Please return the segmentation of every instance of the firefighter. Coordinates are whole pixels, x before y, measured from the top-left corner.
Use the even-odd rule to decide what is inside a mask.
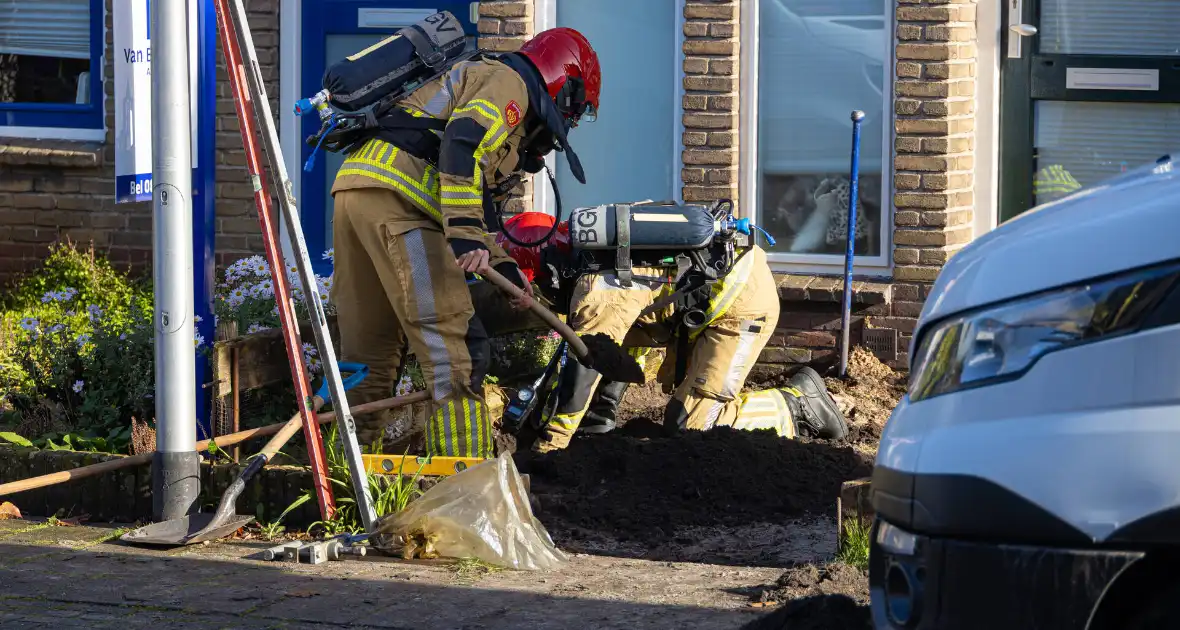
[[[657,378],[672,397],[666,407],[663,422],[669,432],[727,426],[739,429],[772,429],[785,438],[803,435],[832,439],[847,435],[847,424],[816,370],[804,366],[785,388],[742,393],[745,380],[777,324],[780,309],[776,284],[763,250],[755,245],[744,249],[728,272],[710,288],[703,309],[706,324],[687,333],[674,324],[676,305],[660,307],[655,303],[673,292],[673,270],[658,268],[633,268],[630,288],[623,285],[612,269],[577,275],[566,295],[561,295],[560,278],[571,278],[568,232],[560,229],[542,249],[506,245],[524,272],[556,303],[568,302],[569,324],[580,334],[604,333],[642,359],[650,347],[665,347],[669,351]],[[567,363],[557,385],[558,404],[532,449],[543,452],[564,448],[585,421],[587,432],[603,433],[613,428],[615,415],[627,383],[603,382],[599,374],[573,361]],[[554,218],[527,212],[510,220],[504,228],[526,240],[551,226]]]
[[[466,281],[467,274],[493,268],[526,290],[527,295],[514,306],[524,309],[533,291],[518,267],[488,233],[486,206],[491,193],[523,172],[539,172],[545,154],[555,147],[563,148],[573,174],[584,184],[584,176],[566,136],[583,119],[591,120],[598,108],[601,79],[598,57],[585,37],[573,29],[559,28],[541,32],[514,53],[481,56],[458,62],[449,72],[407,94],[375,133],[343,161],[331,190],[334,200],[335,275],[331,298],[337,309],[341,341],[341,360],[366,364],[372,372],[349,398],[355,405],[389,396],[406,348],[418,358],[432,402],[426,429],[427,455],[490,457],[495,456],[483,384],[490,354],[486,330],[475,314]],[[356,417],[361,444],[374,443],[392,415]],[[413,124],[422,118],[446,121],[442,132]]]

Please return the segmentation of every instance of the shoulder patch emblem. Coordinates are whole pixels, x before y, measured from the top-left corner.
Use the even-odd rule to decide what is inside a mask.
[[[515,100],[511,100],[505,108],[505,114],[506,122],[509,127],[515,127],[521,122],[522,112],[520,107]]]

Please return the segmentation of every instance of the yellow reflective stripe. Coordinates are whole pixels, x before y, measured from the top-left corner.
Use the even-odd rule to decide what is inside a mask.
[[[490,102],[484,99],[473,99],[464,106],[456,109],[452,112],[452,118],[458,114],[473,111],[482,115],[491,121],[493,125],[497,125],[503,121],[498,108]]]
[[[453,400],[447,402],[447,414],[449,421],[449,441],[446,455],[451,456],[458,456],[458,439],[457,418],[456,408]]]
[[[753,257],[751,252],[747,252],[737,263],[728,275],[713,286],[708,310],[706,314],[708,318],[705,325],[690,333],[690,339],[694,339],[709,326],[726,313],[748,282],[753,263]]]
[[[366,165],[366,168],[342,168],[337,175],[353,175],[366,177],[379,181],[392,187],[408,197],[433,219],[441,223],[443,218],[436,205],[416,192],[387,174],[372,171],[372,165]]]
[[[465,433],[465,445],[464,452],[466,457],[473,457],[474,439],[478,437],[480,432],[476,426],[472,424],[471,401],[463,399],[463,410]]]
[[[443,196],[441,200],[444,206],[482,205],[483,177],[482,169],[487,168],[485,156],[499,148],[507,138],[508,134],[499,111],[492,103],[482,99],[471,100],[466,106],[454,110],[452,117],[465,112],[476,112],[492,122],[473,155],[474,167],[471,185],[445,185],[441,187],[442,192],[468,193],[479,198],[478,203]]]
[[[570,414],[555,414],[549,425],[571,431],[576,430],[584,413],[584,411]]]

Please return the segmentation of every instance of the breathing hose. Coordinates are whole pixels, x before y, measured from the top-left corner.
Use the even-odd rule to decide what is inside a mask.
[[[509,241],[518,246],[528,248],[536,247],[544,244],[550,240],[556,232],[561,222],[560,218],[562,209],[559,191],[554,177],[547,165],[543,167],[548,177],[554,194],[555,210],[555,219],[553,225],[545,236],[534,242],[524,242],[516,239],[505,226],[503,217],[502,202],[496,202],[495,215],[499,230]]]

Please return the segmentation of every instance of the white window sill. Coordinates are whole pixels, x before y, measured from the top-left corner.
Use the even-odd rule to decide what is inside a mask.
[[[104,142],[107,134],[105,129],[76,129],[45,127],[0,127],[0,143],[7,139],[38,140],[58,140],[88,142]]]

